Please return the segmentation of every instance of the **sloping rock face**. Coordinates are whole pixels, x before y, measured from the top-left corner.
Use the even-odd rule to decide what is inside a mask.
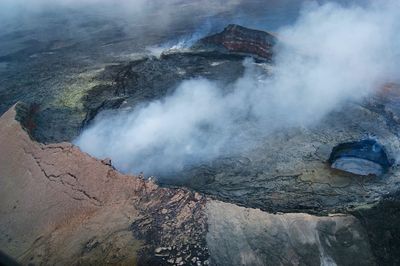
[[[400,257],[396,254],[400,254],[400,228],[398,225],[400,222],[400,192],[387,195],[378,203],[364,208],[358,208],[351,213],[356,217],[357,217],[367,232],[372,246],[373,252],[378,259],[379,265],[400,265]]]
[[[229,53],[244,54],[257,57],[266,60],[271,60],[273,53],[272,49],[276,42],[276,38],[272,34],[262,31],[246,28],[238,25],[230,24],[223,31],[214,35],[208,36],[198,41],[193,47],[195,49],[206,49],[216,50]]]
[[[60,265],[83,264],[95,265],[106,264],[134,264],[154,253],[155,245],[174,245],[174,255],[189,247],[203,259],[208,257],[202,239],[206,228],[204,216],[205,198],[198,194],[180,189],[173,190],[160,188],[151,181],[145,181],[138,177],[122,175],[110,166],[108,161],[99,161],[83,153],[76,147],[68,143],[45,145],[33,142],[15,119],[17,109],[25,109],[22,105],[4,114],[0,119],[0,248],[22,264],[43,265]],[[152,234],[148,230],[157,233],[152,236],[152,242],[147,242],[145,246],[142,241],[134,237],[133,230],[145,234]],[[165,218],[159,219],[163,212],[154,212],[159,209],[168,211],[164,216],[170,215],[173,220]],[[190,230],[183,230],[189,224]]]
[[[207,204],[207,212],[209,219],[209,224],[207,237],[212,265],[375,265],[375,260],[371,253],[366,233],[359,222],[352,216],[341,215],[326,217],[319,217],[306,214],[269,214],[256,209],[248,209],[227,203],[215,201]]]
[[[139,177],[122,175],[112,167],[109,160],[96,160],[69,143],[45,145],[34,142],[16,119],[24,121],[28,111],[24,105],[18,105],[0,117],[0,146],[2,150],[0,157],[0,248],[23,265],[102,265],[107,264],[130,265],[313,265],[327,263],[345,265],[356,264],[375,265],[375,259],[369,245],[368,236],[358,221],[352,215],[340,215],[321,217],[304,214],[271,214],[255,209],[241,207],[207,198],[201,194],[182,189],[161,188],[151,181],[146,181]]]

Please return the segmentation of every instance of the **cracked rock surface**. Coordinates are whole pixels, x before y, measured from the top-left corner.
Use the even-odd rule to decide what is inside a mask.
[[[97,160],[82,152],[76,147],[68,143],[45,145],[34,142],[16,119],[17,111],[25,107],[16,105],[0,118],[0,143],[2,150],[0,157],[0,243],[1,249],[23,265],[97,265],[101,264],[140,265],[319,265],[323,262],[333,262],[343,265],[376,265],[376,258],[369,241],[369,236],[359,221],[352,215],[315,216],[307,214],[274,214],[255,209],[242,207],[212,199],[186,189],[170,188],[160,188],[152,181],[146,181],[139,177],[122,175],[110,165],[110,160]],[[361,217],[369,217],[364,213],[358,212]],[[374,227],[372,223],[365,225]]]
[[[169,239],[179,243],[175,252],[189,248],[194,250],[201,249],[202,259],[207,258],[207,251],[202,244],[201,238],[204,234],[205,226],[203,208],[205,201],[203,196],[181,189],[172,190],[159,188],[152,181],[145,181],[138,177],[123,175],[111,167],[107,161],[99,161],[82,152],[76,147],[68,143],[45,145],[33,142],[15,119],[16,112],[14,107],[0,118],[0,243],[1,249],[23,264],[46,265],[88,264],[95,265],[106,263],[117,264],[132,264],[140,260],[146,250],[152,250],[153,246]],[[141,235],[133,234],[135,230],[143,234],[152,234],[151,230],[156,230],[160,241],[156,243],[150,242],[144,244]],[[167,220],[155,223],[162,214],[156,211],[166,209],[175,222],[168,225]],[[189,223],[190,232],[180,230]],[[155,222],[150,228],[144,221]],[[196,241],[198,247],[193,248],[191,242]],[[190,223],[195,219],[197,223]]]

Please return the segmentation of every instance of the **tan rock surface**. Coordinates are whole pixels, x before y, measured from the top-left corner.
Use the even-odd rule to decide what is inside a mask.
[[[356,218],[350,215],[340,215],[320,217],[306,214],[270,214],[257,209],[245,208],[207,198],[200,194],[183,189],[160,188],[153,181],[146,181],[139,177],[124,175],[113,169],[109,160],[97,160],[82,152],[76,147],[67,143],[45,145],[34,142],[15,119],[17,114],[15,106],[0,118],[0,249],[24,265],[116,265],[318,265],[375,265],[367,234]]]
[[[0,246],[2,250],[24,264],[32,263],[36,264],[102,264],[106,263],[119,264],[131,264],[137,261],[137,251],[143,248],[140,241],[134,238],[131,227],[133,222],[146,218],[151,223],[158,215],[152,206],[174,212],[177,224],[169,225],[168,230],[162,228],[165,224],[155,224],[153,230],[158,230],[159,237],[155,237],[155,241],[163,237],[165,232],[171,233],[192,218],[194,206],[201,206],[202,196],[195,197],[194,193],[182,190],[161,189],[151,181],[145,181],[137,177],[120,174],[107,163],[95,159],[82,152],[76,147],[67,143],[52,145],[44,145],[31,141],[28,135],[15,120],[16,110],[12,108],[0,118]],[[136,230],[145,235],[146,231],[137,226]],[[195,208],[198,212],[197,216],[201,216],[201,207]],[[193,236],[196,230],[186,236]],[[180,236],[174,236],[175,240]]]

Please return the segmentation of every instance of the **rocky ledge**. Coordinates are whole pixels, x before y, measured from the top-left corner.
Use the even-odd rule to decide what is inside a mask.
[[[23,265],[69,265],[130,264],[140,262],[144,266],[149,261],[156,263],[160,260],[158,256],[151,256],[159,245],[172,247],[170,259],[181,256],[188,256],[188,251],[204,262],[209,257],[205,245],[206,224],[205,217],[206,198],[197,193],[182,189],[173,190],[159,188],[153,181],[146,181],[139,177],[122,175],[112,167],[109,160],[100,161],[90,157],[71,144],[67,143],[44,145],[34,142],[14,118],[22,119],[27,108],[19,104],[0,117],[0,145],[2,150],[0,157],[0,248]],[[151,235],[151,241],[144,241],[146,235]],[[189,256],[188,259],[198,262]]]
[[[275,36],[267,32],[247,28],[233,24],[229,24],[222,32],[200,39],[192,48],[192,49],[217,51],[225,53],[240,54],[251,56],[265,60],[271,60],[273,54],[272,50],[277,41]]]
[[[369,240],[369,235],[363,225],[370,229],[370,219],[359,221],[355,216],[340,214],[319,217],[307,214],[273,214],[212,199],[186,189],[160,188],[151,180],[144,180],[139,176],[130,176],[121,174],[113,168],[109,160],[97,160],[82,152],[76,147],[68,143],[45,145],[32,141],[15,117],[24,118],[24,106],[16,105],[0,118],[0,143],[2,150],[0,157],[0,245],[2,250],[20,263],[26,265],[97,265],[101,264],[176,265],[317,265],[325,263],[368,265],[376,265],[377,258]],[[368,217],[360,212],[360,217]]]

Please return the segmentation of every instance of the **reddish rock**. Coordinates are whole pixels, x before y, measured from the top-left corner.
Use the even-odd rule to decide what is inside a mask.
[[[276,38],[271,34],[267,32],[247,28],[237,25],[230,24],[222,32],[206,37],[198,41],[194,46],[196,49],[215,49],[230,53],[234,53],[248,55],[270,60],[273,53],[272,49],[276,42]]]

